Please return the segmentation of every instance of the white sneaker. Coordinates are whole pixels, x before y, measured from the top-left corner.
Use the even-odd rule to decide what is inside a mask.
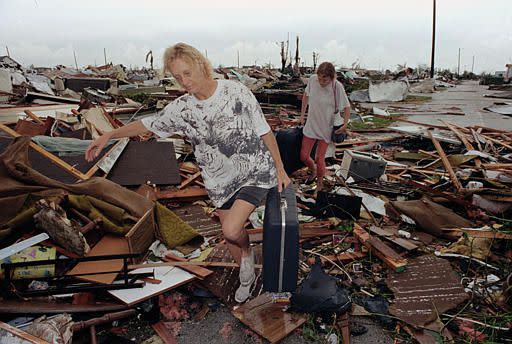
[[[250,295],[250,290],[256,278],[255,274],[254,261],[254,253],[252,249],[249,255],[241,258],[240,270],[239,277],[240,281],[240,285],[235,294],[235,300],[240,303],[246,301]]]

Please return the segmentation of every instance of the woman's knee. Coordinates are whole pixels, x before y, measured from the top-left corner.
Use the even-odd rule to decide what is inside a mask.
[[[242,235],[243,228],[232,223],[229,223],[229,221],[225,221],[222,226],[222,229],[224,237],[227,241],[234,243],[238,242],[241,239]]]
[[[326,167],[325,158],[319,159],[317,158],[315,162],[316,162],[317,170],[317,176],[322,177],[325,175]]]

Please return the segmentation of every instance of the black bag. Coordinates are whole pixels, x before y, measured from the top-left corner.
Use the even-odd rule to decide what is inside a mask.
[[[351,307],[352,301],[347,290],[338,286],[336,278],[326,274],[322,269],[321,264],[319,259],[317,259],[310,272],[299,288],[298,292],[292,296],[291,301],[292,309],[304,312],[312,313],[321,312],[334,312],[345,313]]]
[[[280,193],[276,187],[269,190],[267,197],[264,217],[263,234],[263,290],[271,292],[295,292],[297,284],[299,257],[299,227],[295,191],[294,187],[291,184]]]
[[[331,137],[331,141],[335,143],[341,143],[345,140],[346,136],[346,133],[344,133],[336,134],[335,131],[342,127],[341,126],[341,125],[337,126],[334,126],[332,132]]]

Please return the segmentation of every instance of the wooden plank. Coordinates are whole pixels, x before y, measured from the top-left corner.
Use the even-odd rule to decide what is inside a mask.
[[[466,136],[450,123],[448,122],[442,121],[451,131],[455,133],[455,134],[461,141],[465,146],[467,150],[474,150],[474,148],[472,144],[467,140]],[[481,161],[479,157],[475,158],[475,163],[477,168],[481,168]]]
[[[207,189],[194,187],[191,187],[180,190],[161,190],[156,193],[157,199],[184,199],[203,198],[209,195],[206,190]]]
[[[200,266],[194,265],[182,265],[181,268],[193,274],[200,279],[204,279],[205,278],[213,273],[213,271]],[[171,254],[167,254],[163,259],[164,261],[169,262],[184,262],[188,260],[181,258]]]
[[[453,229],[455,228],[446,228],[448,229],[443,229],[443,231],[452,232],[460,232],[465,233],[473,237],[484,238],[490,238],[499,239],[512,240],[512,234],[508,233],[498,232],[500,231],[472,229],[460,228]]]
[[[483,164],[482,166],[486,169],[512,169],[512,163],[491,163],[487,164]]]
[[[117,271],[121,271],[123,267],[123,259],[114,259],[108,260],[82,262],[78,263],[73,269],[68,272],[68,275],[88,273],[93,273],[90,275],[76,277],[85,280],[99,283],[110,284],[114,281],[118,274],[119,273],[102,274],[94,275],[95,272]],[[95,245],[87,255],[87,257],[104,255],[123,254],[130,253],[128,243],[126,239],[122,237],[110,235],[107,234]]]
[[[19,329],[4,322],[0,321],[0,329],[19,339],[25,341],[16,341],[16,343],[23,343],[44,344],[50,344],[50,343],[33,335]],[[9,336],[5,336],[0,332],[0,342],[7,343],[11,342],[12,338],[10,340]]]
[[[154,208],[151,208],[145,213],[129,231],[124,237],[128,244],[130,254],[131,253],[145,253],[151,244],[154,240],[155,236],[155,229]]]
[[[119,311],[126,309],[126,306],[118,303],[100,301],[89,304],[73,304],[70,302],[57,302],[54,300],[42,301],[32,298],[29,302],[22,300],[3,300],[0,303],[0,314],[17,314],[26,315],[27,313],[34,314],[49,314],[72,313],[98,313]]]
[[[491,141],[492,142],[502,146],[509,149],[510,150],[512,150],[512,146],[503,142],[490,137],[483,134],[478,134],[487,140]]]
[[[149,267],[175,266],[177,267],[194,266],[228,267],[233,267],[238,268],[239,264],[235,262],[230,262],[208,261],[202,261],[204,262],[196,261],[170,261],[166,262],[154,263],[140,264],[136,264],[128,265],[129,270]],[[255,264],[255,269],[262,269],[262,264]]]
[[[407,250],[414,250],[418,248],[418,246],[412,242],[408,240],[403,238],[397,237],[397,234],[391,231],[375,226],[370,226],[369,231],[378,235],[383,236],[386,240],[390,241],[403,248]]]
[[[40,124],[45,125],[45,122],[42,120],[36,115],[31,111],[29,110],[24,110],[24,113],[30,118],[36,122]]]
[[[377,238],[373,237],[370,237],[369,233],[365,231],[365,230],[355,222],[353,232],[359,241],[373,253],[378,257],[390,268],[395,271],[399,272],[404,271],[407,264],[407,260],[403,258],[396,252]]]
[[[451,180],[455,187],[458,192],[462,189],[462,186],[458,180],[454,172],[446,155],[439,142],[433,136],[431,132],[432,131],[428,131],[429,136],[433,143],[436,148],[437,151],[442,160],[443,164],[445,168],[449,174]]]
[[[59,158],[46,150],[40,146],[31,141],[29,145],[34,150],[42,155],[56,165],[61,168],[70,173],[76,177],[82,180],[87,180],[88,178],[87,176],[75,168]],[[5,125],[0,123],[0,129],[13,137],[19,137],[20,135],[15,131]]]
[[[412,251],[418,249],[418,246],[412,242],[406,239],[398,237],[399,238],[391,238],[387,237],[386,239],[405,249],[409,251]]]
[[[179,188],[180,190],[184,188],[192,182],[201,175],[201,172],[199,171],[190,176],[178,186],[178,190]]]
[[[301,326],[307,319],[306,314],[300,314],[284,311],[284,305],[273,302],[269,294],[263,294],[232,311],[232,314],[251,329],[272,343],[276,343]]]
[[[322,263],[329,262],[329,260],[334,261],[339,261],[343,263],[347,263],[352,261],[361,259],[367,256],[366,252],[344,252],[339,254],[320,257]],[[315,262],[316,258],[312,257],[308,258],[308,265],[313,265]]]

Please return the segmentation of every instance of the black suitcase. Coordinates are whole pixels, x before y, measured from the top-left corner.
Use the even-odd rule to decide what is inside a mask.
[[[276,139],[285,171],[289,175],[305,166],[303,162],[300,159],[300,154],[303,137],[303,127],[293,127],[279,130],[276,134]],[[313,160],[315,159],[315,154],[317,145],[316,141],[310,155]]]
[[[290,175],[291,174],[304,166],[300,159],[300,154],[302,142],[303,134],[303,127],[293,127],[289,128],[280,130],[276,133],[276,139],[285,171]]]
[[[291,184],[280,193],[278,192],[277,187],[270,189],[267,196],[264,218],[263,233],[263,290],[270,292],[295,292],[297,285],[299,257],[299,225],[295,192],[295,188]]]

